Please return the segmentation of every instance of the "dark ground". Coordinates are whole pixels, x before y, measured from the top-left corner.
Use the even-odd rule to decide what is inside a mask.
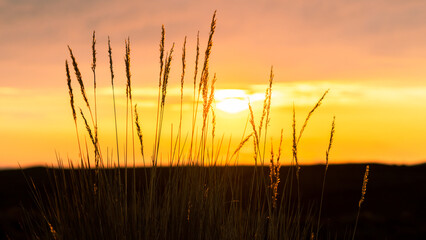
[[[370,173],[365,202],[363,203],[357,231],[356,239],[408,239],[412,240],[421,239],[426,239],[426,164],[414,166],[394,166],[371,164]],[[323,229],[327,229],[329,239],[348,239],[353,229],[361,193],[362,182],[366,164],[358,165],[329,165],[326,186],[324,193],[323,216]],[[0,239],[7,239],[7,235],[12,239],[22,239],[22,228],[20,222],[22,215],[22,206],[28,209],[34,206],[29,190],[29,186],[24,177],[24,172],[27,177],[33,178],[35,183],[40,186],[48,181],[48,176],[45,168],[30,168],[22,170],[6,170],[0,171]],[[324,166],[303,166],[300,173],[302,198],[304,203],[318,204],[320,198]],[[240,167],[248,171],[252,171],[251,167]],[[285,167],[280,172],[285,173]]]

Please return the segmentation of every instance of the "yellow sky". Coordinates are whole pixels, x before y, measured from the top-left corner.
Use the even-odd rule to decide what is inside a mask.
[[[111,36],[116,77],[120,143],[123,144],[125,108],[124,38],[130,35],[132,51],[132,69],[134,98],[139,107],[147,152],[151,153],[155,124],[158,65],[158,47],[162,23],[166,28],[166,50],[175,42],[176,46],[167,101],[163,136],[164,158],[169,155],[171,123],[175,131],[179,122],[179,80],[181,68],[180,57],[183,39],[187,35],[187,71],[184,108],[184,134],[189,133],[193,74],[197,31],[199,30],[202,54],[207,40],[210,20],[214,10],[218,11],[218,20],[211,61],[210,74],[217,73],[217,140],[223,135],[226,143],[232,134],[231,152],[241,139],[248,114],[248,109],[232,114],[220,110],[222,101],[229,99],[244,101],[249,98],[254,107],[256,120],[260,118],[264,92],[267,86],[270,67],[274,65],[274,79],[269,137],[277,144],[280,130],[284,131],[284,162],[290,160],[292,108],[294,102],[299,128],[309,111],[325,90],[331,89],[322,105],[313,116],[300,145],[300,161],[307,164],[323,162],[333,116],[336,116],[336,135],[330,161],[335,163],[348,162],[375,162],[403,164],[419,163],[426,159],[426,79],[426,22],[423,17],[426,7],[425,1],[324,1],[212,1],[207,3],[199,1],[130,1],[127,5],[116,1],[43,1],[0,1],[0,167],[30,166],[56,163],[56,153],[65,158],[76,159],[78,150],[65,76],[64,62],[68,57],[67,44],[73,48],[87,86],[87,92],[91,93],[91,32],[97,31],[99,125],[102,148],[105,153],[115,148],[112,105],[107,53],[107,36]],[[252,164],[250,144],[242,150],[241,163]],[[77,82],[73,82],[75,94],[80,98]],[[228,89],[238,90],[230,98]],[[80,122],[80,135],[85,137],[85,133]],[[82,107],[81,98],[77,103]]]

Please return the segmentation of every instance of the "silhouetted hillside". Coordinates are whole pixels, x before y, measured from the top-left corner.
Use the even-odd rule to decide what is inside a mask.
[[[395,166],[372,164],[370,168],[370,173],[365,202],[362,206],[357,233],[357,239],[426,239],[426,208],[424,204],[426,200],[426,165],[408,166]],[[329,165],[324,196],[324,201],[322,218],[323,232],[331,239],[348,239],[353,228],[361,192],[361,187],[365,168],[365,164],[355,164],[351,165]],[[34,205],[30,192],[30,188],[24,176],[32,180],[41,189],[49,180],[46,168],[39,167],[20,170],[6,170],[0,171],[0,239],[7,239],[7,235],[12,239],[23,239],[22,230],[20,219],[22,215],[22,205],[27,209],[33,209]],[[305,207],[313,206],[316,213],[320,198],[322,182],[324,171],[324,166],[316,165],[314,166],[302,166],[300,174],[302,199]],[[253,171],[253,167],[237,167],[249,180]],[[281,178],[284,179],[289,168],[284,166],[281,170]],[[142,169],[137,169],[137,175],[141,176]],[[265,168],[266,174],[269,169]]]

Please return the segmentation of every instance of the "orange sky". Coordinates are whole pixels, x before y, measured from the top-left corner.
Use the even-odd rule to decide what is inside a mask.
[[[426,67],[426,1],[383,0],[371,1],[196,1],[94,1],[24,1],[0,0],[0,167],[30,166],[56,163],[56,153],[65,158],[76,159],[78,151],[65,78],[64,61],[68,58],[67,45],[72,47],[80,66],[89,94],[91,90],[91,34],[94,29],[97,35],[100,135],[104,152],[114,147],[112,104],[107,54],[107,36],[111,36],[119,106],[120,137],[124,138],[124,94],[125,76],[123,62],[125,37],[131,38],[133,87],[135,99],[138,105],[148,150],[153,133],[158,71],[158,48],[162,23],[166,28],[166,49],[175,41],[175,57],[172,68],[164,134],[164,156],[169,155],[170,125],[178,126],[179,93],[180,57],[184,36],[188,37],[186,96],[190,97],[197,31],[200,30],[201,47],[204,52],[212,13],[218,10],[210,72],[218,75],[217,90],[239,89],[253,101],[255,114],[258,119],[263,101],[257,97],[263,95],[268,81],[270,66],[274,66],[275,75],[272,102],[272,115],[270,136],[275,143],[279,138],[280,128],[284,130],[284,161],[290,160],[292,104],[295,103],[299,126],[308,112],[325,90],[331,90],[311,121],[300,144],[300,161],[307,164],[323,162],[332,118],[336,115],[336,134],[331,156],[331,163],[350,162],[378,162],[394,164],[410,164],[419,163],[426,159]],[[248,111],[232,114],[218,110],[217,135],[238,142],[242,136]],[[243,156],[248,156],[241,163],[250,164],[250,147],[242,149]],[[190,103],[185,101],[186,117],[190,118]],[[78,93],[77,83],[73,82],[74,90]]]

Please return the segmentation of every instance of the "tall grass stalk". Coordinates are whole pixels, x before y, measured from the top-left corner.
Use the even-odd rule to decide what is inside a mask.
[[[118,130],[117,122],[116,105],[115,91],[114,82],[114,73],[113,69],[112,52],[110,41],[110,39],[108,36],[108,52],[110,68],[111,80],[112,92],[113,104],[114,114],[115,132],[116,142],[116,146],[117,164],[119,168],[120,166],[120,160],[119,149]]]
[[[198,108],[198,98],[196,101],[196,91],[198,70],[199,54],[199,31],[197,34],[197,41],[196,54],[194,72],[193,87],[193,91],[192,110],[192,121],[191,138],[188,158],[190,163],[193,163],[192,160],[193,145],[194,141],[194,136],[196,120],[196,110],[194,109]]]
[[[193,114],[193,120],[191,137],[190,154],[189,159],[193,162],[193,154],[194,134],[194,130],[196,125],[198,109],[198,105],[201,92],[203,95],[203,122],[207,118],[208,108],[206,108],[207,100],[206,102],[207,96],[208,83],[209,73],[209,62],[211,51],[213,44],[213,36],[215,32],[216,26],[216,10],[213,15],[210,27],[210,31],[206,49],[205,51],[203,67],[201,73],[201,78],[199,82],[198,87],[197,99],[195,102],[195,111]],[[198,59],[199,53],[198,40],[197,36],[197,54],[195,70],[194,83],[196,85],[196,79],[195,79],[198,69]],[[206,126],[203,123],[203,127],[201,131],[202,136],[200,142],[203,143],[204,139],[202,138],[206,135],[203,135]],[[197,154],[196,146],[194,149],[196,151],[194,154],[197,159],[197,164],[199,159],[199,150]],[[199,147],[204,148],[201,143]],[[203,162],[204,158],[201,158],[201,162]]]
[[[93,31],[92,40],[92,66],[91,68],[93,73],[94,91],[94,110],[95,114],[94,127],[95,139],[98,139],[98,130],[97,111],[97,93],[96,88],[97,90],[96,77],[96,40],[95,31]]]
[[[161,37],[160,46],[160,68],[158,84],[157,106],[156,123],[156,128],[154,142],[154,146],[152,160],[152,166],[156,166],[158,152],[158,148],[159,146],[157,144],[159,136],[158,135],[159,128],[158,124],[159,124],[160,109],[161,93],[162,95],[161,89],[162,91],[162,80],[164,61],[164,49],[165,33],[165,29],[163,24],[162,27]]]
[[[263,145],[263,150],[262,159],[265,159],[266,144],[267,132],[270,120],[269,116],[270,114],[271,103],[272,93],[272,87],[274,76],[273,71],[273,67],[271,67],[269,81],[269,85],[265,92],[262,114],[261,119],[259,125],[259,137],[261,137],[262,133],[262,129],[264,118],[265,120],[264,127],[265,129]]]
[[[155,155],[156,157],[154,162],[155,166],[157,166],[159,150],[160,148],[161,136],[163,124],[164,115],[166,100],[168,83],[169,81],[169,77],[171,66],[172,59],[174,48],[174,43],[168,53],[166,53],[164,69],[163,77],[161,85],[161,98],[159,106],[159,117],[157,125],[158,131],[157,140],[156,138],[155,147],[156,152]]]
[[[329,163],[329,156],[333,141],[334,137],[335,129],[335,117],[333,117],[332,126],[331,125],[329,144],[328,143],[328,148],[326,151],[324,176],[323,179],[321,195],[319,209],[318,217],[316,234],[315,235],[315,239],[318,239],[318,235],[320,227],[320,223],[322,210],[323,200],[325,185],[326,179]]]
[[[184,94],[183,92],[184,88],[184,84],[186,65],[186,46],[187,38],[185,35],[185,37],[182,50],[182,70],[180,82],[180,106],[179,121],[179,125],[178,129],[177,138],[174,145],[174,149],[171,158],[172,162],[174,161],[176,152],[176,147],[177,149],[177,163],[175,164],[179,165],[181,160],[181,143],[182,127],[183,107],[183,100]]]
[[[292,165],[294,162],[295,166],[296,181],[297,187],[297,209],[296,218],[297,216],[296,223],[296,230],[300,229],[301,213],[301,204],[300,183],[300,168],[298,158],[297,145],[296,126],[296,118],[295,107],[293,103],[293,113],[292,136],[292,144],[293,142],[292,151],[292,155],[293,153],[292,160]],[[297,239],[301,238],[297,235]],[[299,233],[299,231],[296,232]]]
[[[315,111],[317,109],[318,109],[329,90],[326,90],[322,96],[317,102],[313,108],[310,111],[305,119],[298,136],[297,137],[296,128],[296,113],[294,103],[293,106],[293,125],[292,123],[293,135],[292,139],[293,143],[292,150],[293,157],[293,161],[295,165],[295,170],[297,186],[297,218],[298,216],[297,223],[297,227],[299,230],[300,226],[301,207],[300,178],[300,166],[298,156],[298,145],[305,129],[307,126],[308,122]]]

